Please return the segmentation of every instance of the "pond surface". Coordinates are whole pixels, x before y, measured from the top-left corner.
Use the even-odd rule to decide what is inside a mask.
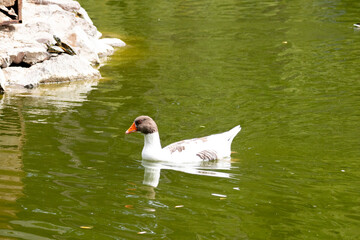
[[[359,78],[360,32],[351,26],[360,19],[360,2],[355,0],[303,1],[231,1],[150,1],[80,0],[82,4],[104,36],[120,37],[128,43],[127,47],[117,51],[101,69],[103,80],[43,87],[21,95],[4,95],[0,102],[0,239],[296,239],[360,239],[360,137],[360,83]],[[205,162],[197,165],[161,164],[140,160],[144,137],[140,134],[123,134],[137,115],[151,115],[158,124],[163,146],[175,141],[222,132],[240,124],[243,129],[233,141],[231,161]]]

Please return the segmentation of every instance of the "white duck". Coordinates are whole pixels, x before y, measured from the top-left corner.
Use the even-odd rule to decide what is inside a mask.
[[[230,157],[231,151],[231,144],[234,138],[242,128],[239,125],[226,132],[212,135],[200,138],[185,140],[173,143],[163,148],[161,146],[159,134],[157,126],[154,120],[148,116],[138,116],[130,127],[125,133],[128,134],[134,132],[140,132],[144,134],[144,146],[142,152],[142,158],[148,160],[177,161],[197,161],[221,159]]]

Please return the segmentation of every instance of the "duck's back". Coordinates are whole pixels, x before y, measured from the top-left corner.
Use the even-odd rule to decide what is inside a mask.
[[[176,142],[165,147],[163,149],[167,154],[171,160],[183,161],[208,160],[213,160],[225,158],[230,157],[231,151],[231,144],[234,138],[238,133],[241,129],[240,124],[232,129],[226,132],[212,135],[200,138],[191,139],[182,141]]]

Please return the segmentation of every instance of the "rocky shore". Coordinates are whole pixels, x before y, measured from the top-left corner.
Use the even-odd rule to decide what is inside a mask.
[[[40,84],[75,81],[80,80],[98,79],[102,76],[96,68],[106,56],[113,54],[115,47],[122,47],[126,44],[118,38],[101,38],[102,34],[96,28],[86,12],[77,1],[69,0],[23,0],[22,17],[22,24],[13,24],[0,26],[0,88],[7,92],[33,88]],[[70,46],[75,51],[76,55],[71,55],[64,53],[57,54],[49,51],[48,46],[56,43],[54,36],[59,37],[63,43]]]

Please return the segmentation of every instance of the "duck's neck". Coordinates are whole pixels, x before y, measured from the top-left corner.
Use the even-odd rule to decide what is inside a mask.
[[[161,146],[159,132],[155,132],[153,133],[145,134],[145,135],[144,147],[150,147],[155,149],[156,148],[160,148],[161,150]]]

